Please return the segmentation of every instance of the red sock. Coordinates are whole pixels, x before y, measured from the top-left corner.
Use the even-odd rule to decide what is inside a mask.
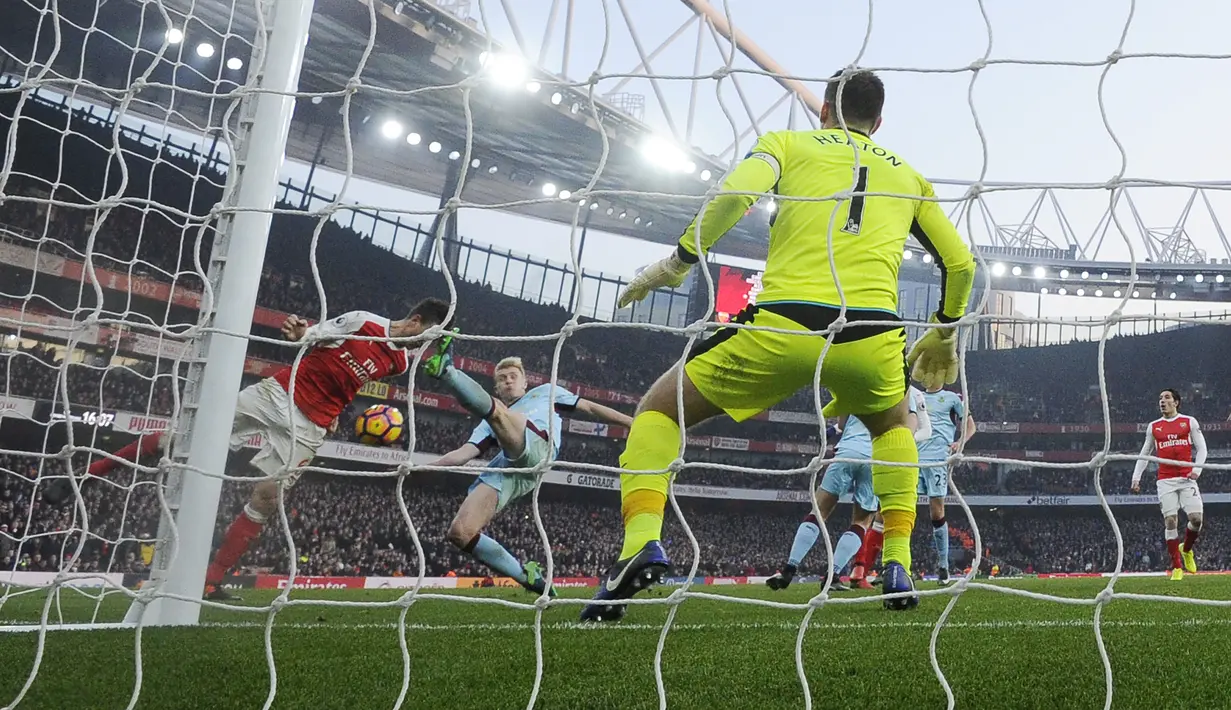
[[[259,537],[265,523],[255,521],[249,517],[246,510],[239,514],[226,531],[224,540],[207,569],[206,584],[217,584],[221,582],[229,570],[234,567],[249,547],[252,541]]]
[[[1180,550],[1180,541],[1177,539],[1167,539],[1166,542],[1172,561],[1172,569],[1180,569],[1183,565]]]
[[[875,526],[865,533],[863,540],[863,544],[857,557],[857,564],[869,569],[873,567],[882,547],[883,541],[883,530],[879,530]]]
[[[1199,530],[1196,530],[1191,527],[1187,527],[1185,537],[1183,544],[1183,551],[1187,552],[1191,552],[1196,541],[1199,535]]]
[[[139,437],[114,453],[116,457],[134,461],[140,456],[151,456],[157,451],[162,437],[160,432]],[[109,458],[103,457],[92,462],[88,468],[88,473],[97,476],[103,476],[121,464]]]

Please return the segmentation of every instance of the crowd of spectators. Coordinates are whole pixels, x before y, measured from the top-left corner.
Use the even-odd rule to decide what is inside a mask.
[[[43,251],[81,257],[88,251],[96,267],[173,282],[184,289],[201,290],[196,264],[207,264],[212,241],[207,218],[225,180],[187,157],[163,152],[155,158],[148,146],[120,140],[129,164],[127,203],[101,212],[93,206],[111,187],[98,180],[111,156],[112,133],[108,126],[83,122],[73,130],[97,140],[96,146],[82,146],[72,161],[39,161],[38,155],[61,152],[60,134],[50,127],[63,123],[63,113],[38,103],[25,107],[27,115],[51,111],[42,123],[30,119],[19,132],[13,175],[4,186],[8,196],[41,198],[0,200],[0,222],[11,239],[22,239]],[[273,217],[258,302],[266,308],[317,316],[322,302],[313,273],[315,265],[331,314],[360,308],[398,317],[420,298],[448,294],[443,274],[426,265],[398,257],[341,223],[315,216],[278,213]],[[967,361],[971,405],[977,418],[993,421],[1093,422],[1102,420],[1095,343],[1076,343],[1066,346],[972,353]],[[1231,409],[1231,364],[1216,356],[1218,333],[1191,328],[1152,336],[1112,339],[1106,352],[1106,376],[1112,418],[1116,421],[1145,421],[1155,417],[1154,396],[1161,387],[1176,386],[1187,394],[1186,410],[1202,419],[1223,419]],[[681,353],[685,341],[674,335],[643,330],[584,329],[566,338],[560,354],[561,377],[632,394],[640,393]],[[558,333],[571,314],[559,306],[535,305],[495,292],[489,286],[458,280],[456,321],[464,333],[522,336]],[[70,312],[95,306],[93,289],[24,272],[7,295],[28,295],[45,307]],[[104,312],[169,327],[195,323],[196,313],[130,297],[105,297]],[[519,342],[516,349],[532,370],[549,373],[555,342]],[[489,341],[462,343],[465,354],[492,361],[508,354],[509,346]],[[249,353],[287,361],[292,349],[254,341]],[[783,405],[797,411],[814,411],[810,393],[801,393]],[[178,213],[160,212],[150,202],[172,206]],[[308,239],[321,226],[314,254]],[[257,328],[259,335],[274,336],[273,330]],[[49,208],[46,199],[64,203]]]
[[[468,478],[451,474],[426,474],[403,481],[402,494],[410,521],[398,506],[396,479],[309,474],[286,497],[286,512],[298,573],[307,575],[414,576],[420,570],[408,523],[413,523],[424,555],[426,576],[487,574],[444,541],[444,533],[464,494]],[[113,481],[92,481],[82,487],[87,519],[72,505],[52,506],[40,501],[33,479],[41,466],[35,458],[0,455],[0,569],[54,571],[65,557],[75,570],[140,573],[147,569],[159,513],[154,487],[127,474]],[[1099,507],[1040,507],[977,508],[974,513],[988,563],[1027,572],[1107,571],[1115,567],[1115,542],[1110,523]],[[782,564],[795,529],[808,508],[803,504],[722,501],[681,497],[681,507],[700,548],[699,573],[710,575],[770,574]],[[609,563],[620,547],[622,529],[616,493],[546,486],[538,503],[558,576],[596,576]],[[1154,570],[1165,558],[1161,522],[1153,506],[1118,506],[1113,510],[1124,540],[1125,570]],[[496,519],[487,531],[522,559],[545,559],[528,499],[514,505]],[[291,555],[282,526],[271,525],[241,564],[246,570],[287,573]],[[1231,563],[1227,527],[1217,524],[1220,508],[1213,508],[1197,554],[1203,569],[1222,569]],[[973,528],[956,505],[950,511],[954,568],[960,569],[974,558]],[[692,566],[692,546],[678,521],[669,513],[663,539],[678,571]],[[245,503],[251,486],[238,481],[225,484],[215,535],[219,540],[226,525]],[[927,526],[920,524],[912,541],[917,569],[930,572],[937,566]],[[821,547],[809,557],[804,571],[815,572],[824,566]],[[844,510],[829,525],[832,540],[844,530]],[[59,462],[46,460],[41,467],[53,471]]]
[[[95,122],[73,128],[98,144],[77,141],[73,161],[41,159],[63,149],[54,127],[65,120],[62,115],[27,121],[18,132],[12,174],[0,187],[0,239],[42,252],[92,262],[93,267],[201,291],[199,264],[207,264],[213,239],[208,218],[224,180],[181,155],[152,155],[148,147],[121,141],[128,165],[126,203],[100,211],[95,205],[117,187],[105,179],[113,131]],[[261,307],[316,317],[322,312],[315,267],[331,314],[362,308],[398,318],[422,297],[448,294],[443,274],[425,264],[402,259],[336,221],[279,212],[273,217],[258,302]],[[141,571],[158,516],[152,486],[90,485],[85,494],[90,533],[83,538],[66,532],[81,527],[73,509],[46,507],[32,494],[31,474],[63,465],[52,459],[32,471],[28,461],[5,457],[0,475],[0,568],[54,569],[85,539],[74,568]],[[291,534],[303,556],[301,572],[415,573],[407,532],[388,483],[342,479],[305,480],[291,499]],[[47,400],[63,398],[92,406],[165,415],[173,408],[177,376],[168,360],[135,359],[104,343],[75,350],[32,341],[27,331],[17,343],[0,339],[0,394]],[[1096,345],[1079,343],[1064,346],[970,353],[966,360],[971,410],[981,422],[1102,422],[1104,399],[1098,386]],[[1155,394],[1165,386],[1185,392],[1184,412],[1221,421],[1231,409],[1231,360],[1222,356],[1222,332],[1209,326],[1109,341],[1105,352],[1107,394],[1113,422],[1144,422],[1156,417]],[[985,542],[1009,564],[1041,571],[1110,567],[1107,523],[1091,508],[1051,515],[1006,509],[979,514]],[[702,571],[721,574],[768,571],[777,565],[801,511],[784,504],[722,504],[689,499],[685,511],[702,545]],[[635,395],[679,357],[685,342],[677,336],[645,330],[597,328],[573,332],[559,350],[559,374],[568,379]],[[103,316],[174,329],[196,323],[196,311],[108,289],[97,304],[95,287],[0,263],[0,306],[77,317],[99,306]],[[592,492],[554,491],[545,496],[544,519],[561,574],[593,574],[610,559],[619,537],[618,506]],[[456,281],[457,323],[464,333],[520,336],[558,333],[571,314],[561,307],[529,304],[475,283]],[[966,494],[1089,494],[1095,490],[1090,471],[969,464],[957,467],[952,477]],[[468,572],[467,561],[439,541],[462,491],[456,477],[408,485],[407,503],[422,533],[429,573]],[[1156,512],[1136,506],[1121,518],[1129,564],[1148,566],[1161,558]],[[416,420],[417,450],[442,453],[464,442],[473,424],[468,418],[427,410]],[[462,340],[459,351],[491,362],[515,351],[533,372],[551,371],[555,341],[501,343]],[[807,474],[769,476],[700,467],[681,473],[682,483],[760,488],[804,488]],[[768,441],[815,441],[816,428],[797,424],[715,421],[696,431]],[[688,461],[783,471],[805,467],[809,456],[688,449]],[[566,435],[561,461],[616,466],[620,440]],[[520,555],[535,556],[540,542],[522,508],[496,522],[492,531]],[[270,532],[247,564],[285,570],[285,540]],[[1062,436],[1045,436],[1012,445],[1045,451],[1101,445]],[[1100,474],[1104,491],[1126,493],[1131,465],[1113,465]],[[289,362],[293,349],[253,340],[249,355]],[[244,486],[228,484],[220,520],[228,520],[244,496]],[[667,533],[678,564],[687,566],[690,554],[673,522]],[[779,407],[789,411],[814,411],[811,392],[800,392]],[[1201,482],[1207,491],[1231,490],[1215,476]],[[434,392],[437,382],[417,376],[415,387]],[[0,96],[0,129],[13,100]],[[56,110],[31,102],[26,116]],[[276,331],[256,325],[253,333],[274,338]],[[319,239],[312,252],[307,239],[320,226]],[[1137,448],[1123,435],[1115,445]]]

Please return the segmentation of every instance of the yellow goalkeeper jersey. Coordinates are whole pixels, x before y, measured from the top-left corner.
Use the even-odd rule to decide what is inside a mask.
[[[841,305],[834,273],[841,284],[848,308],[875,309],[898,313],[898,275],[908,234],[913,235],[938,264],[942,278],[940,303],[936,314],[941,323],[956,320],[965,313],[973,283],[974,265],[972,254],[937,202],[915,199],[935,196],[931,184],[896,154],[876,144],[868,136],[835,128],[812,131],[784,131],[765,134],[724,182],[723,191],[772,192],[784,198],[826,198],[845,191],[887,193],[906,197],[858,196],[842,201],[827,199],[818,201],[780,200],[771,223],[767,262],[758,304],[793,302],[835,306]],[[704,253],[745,214],[757,196],[721,194],[708,204],[680,238],[681,258],[696,261],[696,220],[701,219],[700,244]],[[827,243],[832,218],[833,268]],[[859,168],[855,170],[855,152],[859,154]]]

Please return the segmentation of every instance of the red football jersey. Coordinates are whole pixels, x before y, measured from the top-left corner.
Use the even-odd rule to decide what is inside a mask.
[[[1177,464],[1159,464],[1158,471],[1158,479],[1185,477],[1192,471],[1194,431],[1199,430],[1199,426],[1194,418],[1180,413],[1174,419],[1159,418],[1150,424],[1150,433],[1154,443],[1157,458],[1173,460]]]
[[[353,399],[364,383],[406,372],[409,362],[408,353],[404,348],[386,341],[341,339],[316,345],[301,359],[296,376],[294,397],[295,403],[308,419],[323,427],[328,427]],[[322,337],[351,335],[388,337],[390,320],[367,312],[354,311],[311,327],[309,333]],[[287,366],[272,376],[285,390],[290,391],[291,366]]]

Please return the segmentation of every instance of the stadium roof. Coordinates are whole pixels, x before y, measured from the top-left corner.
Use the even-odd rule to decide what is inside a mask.
[[[375,38],[359,78],[363,86],[351,96],[351,162],[354,175],[436,196],[445,189],[451,152],[464,152],[467,132],[460,83],[479,73],[488,43],[483,34],[463,21],[426,3],[352,0],[318,0],[300,81],[300,91],[331,95],[298,102],[288,150],[290,158],[344,171],[349,161],[339,111],[373,34]],[[473,130],[472,156],[480,166],[467,172],[464,202],[506,205],[507,210],[570,225],[574,219],[577,201],[544,200],[544,183],[572,192],[584,187],[600,165],[603,139],[587,103],[587,89],[527,66],[525,79],[510,89],[480,79],[469,82]],[[152,61],[162,43],[166,24],[154,4],[125,0],[96,8],[70,3],[60,6],[59,47],[52,66],[65,77],[81,76],[104,87],[122,89]],[[208,95],[227,55],[247,58],[250,48],[226,45],[252,38],[258,29],[253,3],[222,0],[163,0],[175,22],[187,16],[179,63],[156,67],[149,79],[201,92],[177,91],[171,122],[190,131],[219,126],[226,106]],[[727,165],[688,148],[676,160],[694,164],[692,173],[659,169],[648,163],[642,147],[653,134],[644,124],[596,100],[599,116],[609,140],[610,151],[595,189],[702,196]],[[640,193],[600,197],[600,207],[586,215],[595,229],[663,243],[674,243],[702,202]],[[754,219],[746,219],[723,241],[722,252],[739,256],[764,258],[768,216],[758,210]],[[25,5],[0,26],[0,43],[15,57],[29,57],[39,14]],[[145,88],[128,109],[162,124],[170,96]],[[223,47],[205,76],[191,48],[204,40]],[[38,56],[50,58],[51,33],[44,26]],[[391,119],[399,124],[396,139],[383,136],[381,128]],[[411,131],[422,137],[417,147],[402,142]],[[438,153],[426,150],[431,141],[443,144]],[[542,85],[535,94],[525,88],[530,81]],[[98,28],[87,35],[74,25]],[[102,32],[119,41],[102,41]]]
[[[452,152],[465,150],[466,132],[461,85],[470,86],[475,167],[468,170],[463,200],[570,225],[577,213],[575,202],[545,198],[544,183],[575,193],[593,177],[603,151],[602,134],[588,107],[588,82],[571,82],[542,69],[518,66],[518,80],[503,88],[480,76],[484,51],[494,58],[506,57],[471,24],[423,0],[317,0],[300,89],[314,95],[298,102],[288,150],[293,159],[321,163],[336,171],[350,164],[356,176],[437,196],[446,188]],[[129,97],[128,110],[160,124],[166,121],[197,134],[218,133],[230,102],[223,100],[247,70],[225,68],[231,58],[247,58],[257,25],[251,0],[114,0],[106,3],[60,3],[56,27],[29,4],[18,4],[0,25],[0,47],[23,63],[35,58],[33,69],[19,65],[18,74],[35,75],[44,63],[53,67],[45,85],[83,98],[115,104]],[[700,197],[725,168],[725,162],[692,149],[675,155],[675,162],[694,163],[692,174],[655,168],[645,158],[643,146],[654,134],[645,124],[596,99],[598,113],[611,149],[595,189],[624,193],[600,196],[598,209],[581,213],[595,229],[672,244],[698,209]],[[1103,257],[1102,248],[1112,224],[1108,212],[1088,236],[1073,229],[1051,185],[984,182],[983,188],[1013,187],[995,196],[1038,194],[1020,219],[993,219],[986,192],[973,203],[958,203],[956,210],[979,208],[982,219],[960,221],[989,258],[1005,260],[997,288],[1033,292],[1061,287],[1032,277],[1040,265],[1049,274],[1081,271],[1083,263],[1100,262],[1111,275],[1127,275],[1127,267]],[[1231,248],[1209,194],[1225,191],[1225,183],[1193,184],[1175,219],[1164,229],[1150,229],[1136,209],[1132,193],[1153,187],[1147,182],[1122,192],[1133,221],[1120,220],[1144,261],[1139,267],[1163,299],[1231,301]],[[757,209],[720,244],[722,253],[758,258],[765,255],[768,213]],[[183,39],[158,65],[150,66],[166,41],[165,7]],[[350,93],[350,151],[338,111]],[[202,41],[219,47],[214,57],[199,58],[193,50]],[[785,87],[795,103],[804,107],[807,90]],[[132,78],[148,71],[147,85],[131,93]],[[704,0],[683,0],[695,13],[707,12]],[[395,139],[381,135],[387,121],[396,121]],[[1054,206],[1054,218],[1040,217],[1047,204]],[[421,137],[418,145],[406,144],[411,131]],[[1188,216],[1204,211],[1204,225]],[[434,153],[426,148],[435,141],[443,145]],[[969,183],[938,180],[961,188]],[[1014,265],[1029,276],[1017,279]],[[75,80],[70,86],[53,74]]]

